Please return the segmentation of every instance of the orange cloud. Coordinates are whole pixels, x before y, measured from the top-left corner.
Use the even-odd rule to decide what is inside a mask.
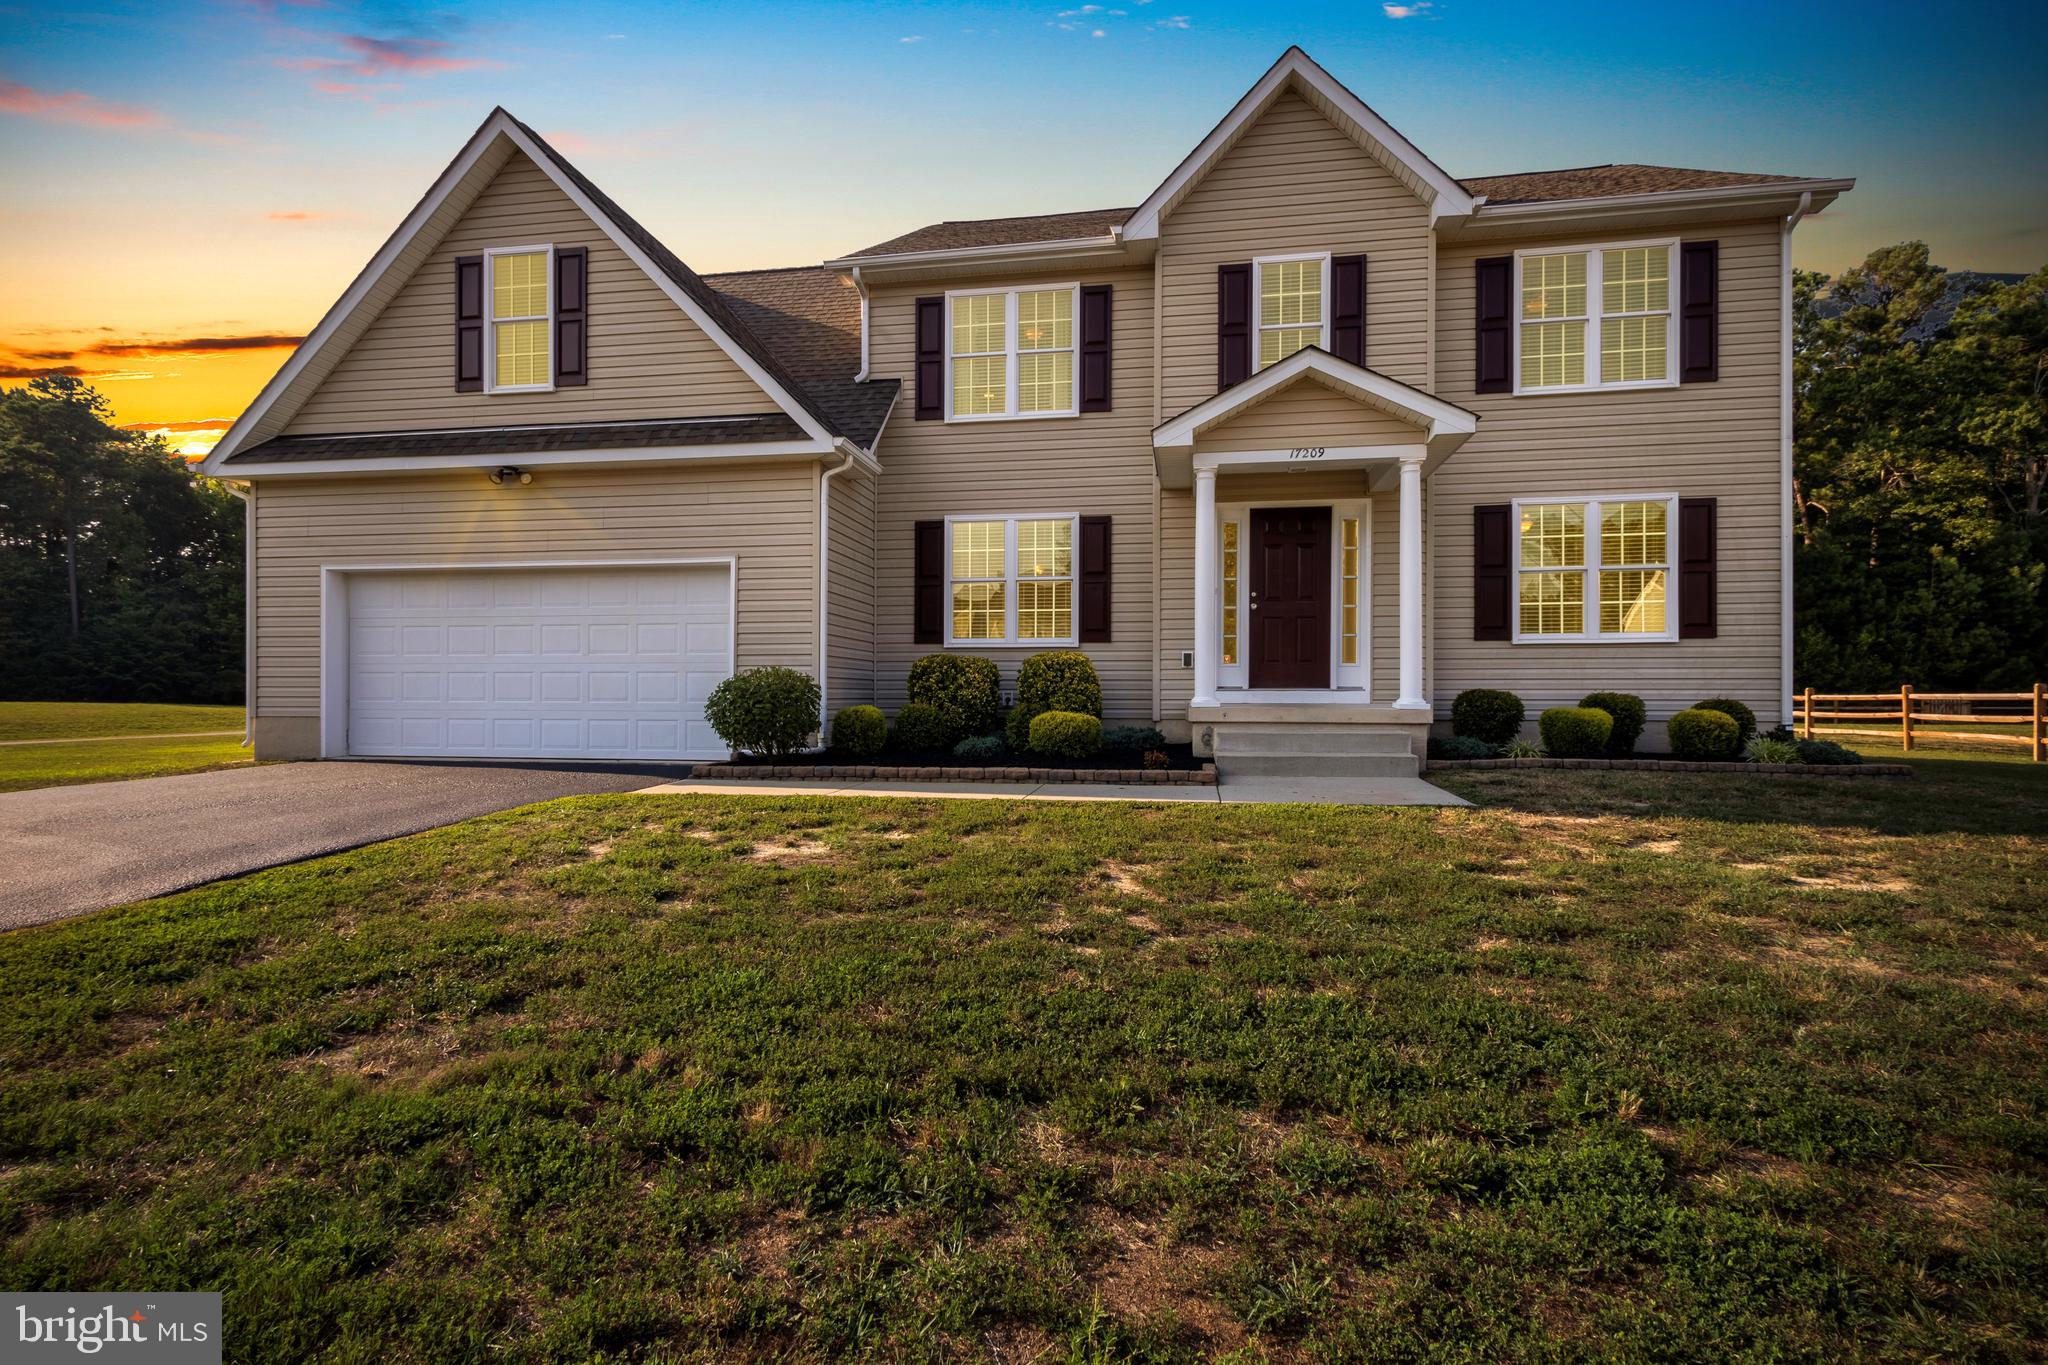
[[[298,223],[322,220],[331,216],[325,213],[310,211],[275,211],[265,215],[269,221]]]
[[[304,340],[302,335],[258,334],[241,336],[203,337],[167,340],[138,340],[98,343],[89,348],[86,353],[116,356],[200,355],[249,350],[264,350],[294,347]]]
[[[162,128],[168,122],[160,112],[140,106],[108,103],[84,92],[39,90],[17,82],[0,81],[0,113],[9,113],[45,121],[111,129],[140,130]]]

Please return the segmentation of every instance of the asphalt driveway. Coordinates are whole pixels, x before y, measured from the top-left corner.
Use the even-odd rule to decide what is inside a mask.
[[[529,803],[563,796],[635,790],[677,777],[678,768],[659,764],[573,765],[351,761],[284,764],[0,794],[0,931],[43,923],[276,865],[424,830]]]

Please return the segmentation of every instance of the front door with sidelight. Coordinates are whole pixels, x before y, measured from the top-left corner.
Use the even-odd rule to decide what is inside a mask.
[[[1331,513],[1329,507],[1255,508],[1250,511],[1249,638],[1250,685],[1254,688],[1329,688],[1332,684],[1330,658]]]

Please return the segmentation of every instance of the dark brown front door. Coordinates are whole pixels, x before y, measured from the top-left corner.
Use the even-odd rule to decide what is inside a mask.
[[[1255,508],[1251,512],[1250,612],[1250,685],[1255,688],[1327,688],[1331,682],[1329,659],[1330,616],[1331,514],[1327,507],[1307,508]]]

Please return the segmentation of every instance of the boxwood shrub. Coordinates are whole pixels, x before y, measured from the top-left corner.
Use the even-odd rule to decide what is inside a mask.
[[[950,752],[961,736],[950,715],[935,705],[925,702],[913,702],[905,705],[897,714],[894,724],[895,748],[912,753]]]
[[[1632,754],[1645,726],[1647,713],[1643,700],[1636,695],[1614,692],[1594,692],[1581,699],[1579,706],[1606,711],[1613,719],[1613,728],[1607,743],[1606,754],[1611,757],[1623,757]]]
[[[1102,733],[1102,745],[1105,751],[1128,752],[1142,752],[1164,748],[1165,741],[1162,732],[1152,726],[1136,726],[1122,725],[1105,727]]]
[[[1594,758],[1604,756],[1614,724],[1614,718],[1606,711],[1588,707],[1559,707],[1545,710],[1539,718],[1539,728],[1545,749],[1550,756],[1562,758]]]
[[[1060,710],[1050,710],[1039,713],[1030,723],[1029,736],[1033,751],[1051,756],[1077,760],[1093,756],[1102,749],[1102,727],[1099,718],[1092,715]]]
[[[907,677],[907,701],[933,705],[950,715],[960,735],[981,735],[993,730],[998,724],[1000,709],[1000,673],[994,661],[966,655],[940,653],[923,656],[913,663]]]
[[[733,750],[764,757],[782,757],[803,749],[818,727],[821,699],[817,681],[805,672],[781,666],[768,666],[739,673],[720,682],[710,693],[705,706],[706,718],[722,740]]]
[[[883,712],[871,705],[857,705],[842,709],[834,718],[831,735],[831,748],[854,757],[866,757],[881,751],[887,740],[887,722]]]
[[[1473,736],[1453,736],[1440,738],[1432,737],[1427,744],[1428,757],[1435,759],[1484,759],[1494,757],[1498,751],[1495,746]]]
[[[1673,757],[1689,761],[1712,761],[1732,759],[1742,750],[1741,726],[1735,717],[1717,709],[1693,708],[1676,713],[1666,724]]]
[[[1006,733],[1012,749],[1030,749],[1030,726],[1035,717],[1047,711],[1064,711],[1100,717],[1102,705],[1100,683],[1090,658],[1077,649],[1040,652],[1026,659],[1020,668],[1017,683],[1017,702],[1006,722]]]
[[[1796,741],[1800,762],[1811,765],[1828,766],[1848,766],[1859,765],[1865,762],[1864,756],[1834,741],[1815,739],[1801,739]]]
[[[970,736],[961,740],[954,746],[953,753],[956,757],[974,762],[989,763],[998,762],[1008,754],[1009,747],[1001,733]]]
[[[1739,737],[1738,749],[1758,732],[1758,722],[1753,710],[1745,704],[1732,698],[1710,698],[1696,703],[1692,709],[1719,712],[1731,717],[1738,723]]]
[[[1452,710],[1452,731],[1455,736],[1474,738],[1495,746],[1503,745],[1516,737],[1525,717],[1525,708],[1521,699],[1511,692],[1486,689],[1472,689],[1460,693],[1454,700]]]

